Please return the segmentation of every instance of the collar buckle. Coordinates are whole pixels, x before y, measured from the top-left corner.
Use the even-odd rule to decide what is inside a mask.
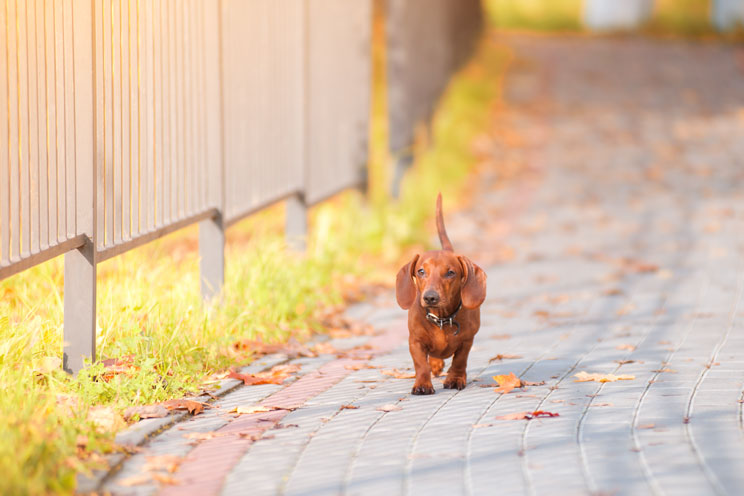
[[[461,301],[456,310],[450,315],[446,317],[441,318],[430,312],[427,312],[426,319],[433,323],[442,330],[445,325],[455,328],[453,335],[458,335],[460,331],[460,324],[454,320],[462,305]]]

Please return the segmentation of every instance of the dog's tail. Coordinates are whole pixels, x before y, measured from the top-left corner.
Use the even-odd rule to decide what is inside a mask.
[[[442,210],[442,197],[440,192],[437,197],[436,208],[436,222],[439,239],[443,250],[450,251],[454,251],[452,244],[448,237],[444,224]]]

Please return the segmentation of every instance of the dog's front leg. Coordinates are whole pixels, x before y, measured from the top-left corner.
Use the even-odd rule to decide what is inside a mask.
[[[431,381],[431,369],[428,362],[426,352],[419,342],[409,338],[409,350],[413,360],[416,375],[414,385],[412,389],[412,394],[417,395],[421,395],[434,394],[435,391]]]
[[[471,340],[462,343],[455,353],[450,367],[443,385],[445,389],[454,389],[461,390],[466,387],[466,378],[467,360],[473,341]]]

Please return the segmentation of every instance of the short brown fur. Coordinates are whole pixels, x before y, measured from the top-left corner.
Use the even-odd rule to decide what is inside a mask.
[[[414,364],[416,376],[412,394],[434,394],[434,389],[431,380],[431,374],[439,376],[443,368],[445,358],[454,357],[444,382],[444,388],[462,390],[466,385],[467,358],[475,336],[480,326],[480,306],[486,297],[486,273],[466,257],[455,253],[445,230],[442,214],[440,193],[437,199],[436,220],[442,250],[431,251],[416,256],[398,272],[396,280],[396,298],[399,305],[408,311],[409,348]],[[430,312],[440,318],[448,317],[456,311],[462,305],[453,320],[460,326],[446,324],[441,327],[426,318]]]

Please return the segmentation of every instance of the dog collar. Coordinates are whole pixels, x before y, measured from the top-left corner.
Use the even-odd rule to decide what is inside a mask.
[[[445,325],[454,326],[455,328],[454,335],[458,335],[460,331],[460,327],[459,323],[454,320],[457,314],[462,306],[462,301],[460,303],[454,312],[450,315],[446,317],[441,318],[430,312],[427,312],[426,319],[436,325],[442,330]]]

